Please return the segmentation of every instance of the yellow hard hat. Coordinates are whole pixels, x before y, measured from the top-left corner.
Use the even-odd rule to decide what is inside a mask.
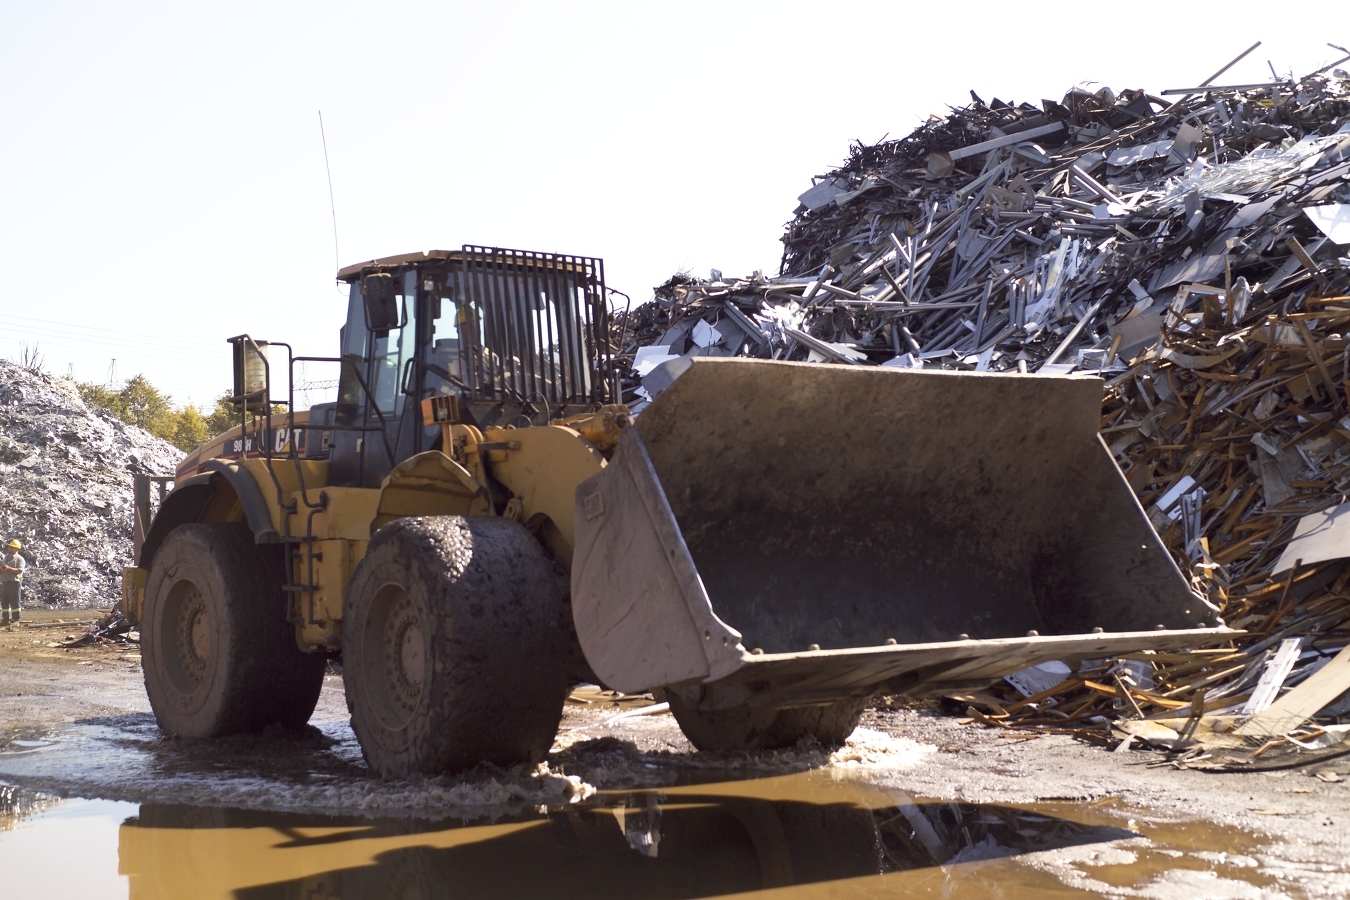
[[[19,540],[15,539],[10,539],[5,547],[15,550],[22,550],[22,545]]]

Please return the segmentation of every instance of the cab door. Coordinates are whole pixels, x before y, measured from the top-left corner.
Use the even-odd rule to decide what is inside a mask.
[[[371,282],[371,276],[351,282],[347,318],[342,333],[341,372],[334,420],[341,430],[335,430],[330,464],[330,482],[336,485],[376,487],[395,465],[427,447],[418,400],[426,376],[417,361],[417,347],[425,345],[417,269],[407,268],[390,273],[376,273],[378,277],[391,279],[389,283]],[[373,319],[371,305],[366,302],[365,291],[376,285],[388,293],[387,308]]]

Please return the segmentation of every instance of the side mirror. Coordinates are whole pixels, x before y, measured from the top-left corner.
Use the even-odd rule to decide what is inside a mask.
[[[361,278],[361,288],[367,329],[373,334],[381,334],[403,326],[401,306],[396,296],[394,277],[388,273],[373,273]]]
[[[267,342],[257,342],[245,335],[229,339],[232,345],[233,365],[233,389],[231,401],[236,406],[246,405],[250,407],[260,408],[267,402],[268,384],[269,380],[266,360],[262,350],[267,346]]]

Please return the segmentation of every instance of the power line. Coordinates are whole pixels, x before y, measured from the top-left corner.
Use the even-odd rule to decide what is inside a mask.
[[[26,317],[0,312],[0,326],[9,332],[35,333],[75,340],[85,340],[95,342],[112,342],[132,346],[143,345],[149,343],[158,345],[173,344],[185,347],[206,347],[209,342],[200,338],[186,339],[181,335],[174,336],[143,332],[127,331]]]
[[[0,340],[7,336],[17,340],[46,340],[134,350],[153,356],[172,356],[200,361],[204,354],[225,357],[224,340],[219,342],[202,338],[185,339],[182,335],[171,335],[126,331],[21,316],[13,313],[0,312]]]
[[[140,330],[123,330],[100,325],[92,325],[76,322],[49,319],[0,310],[0,319],[11,320],[15,323],[33,323],[37,326],[52,326],[74,332],[90,332],[102,335],[112,335],[133,337],[139,340],[151,339],[172,340],[183,340],[182,334],[157,333]],[[193,342],[206,344],[205,339],[197,338]]]
[[[172,356],[179,359],[199,361],[202,357],[202,353],[188,348],[167,343],[117,339],[113,338],[68,333],[54,330],[33,328],[28,326],[16,327],[0,321],[0,327],[11,332],[11,337],[18,342],[28,339],[38,342],[81,344],[98,347],[118,349],[134,349],[148,352],[154,356]]]

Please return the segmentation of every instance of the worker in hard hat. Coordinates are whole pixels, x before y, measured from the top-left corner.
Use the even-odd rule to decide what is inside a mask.
[[[6,626],[21,621],[21,594],[22,578],[28,563],[21,554],[22,544],[16,539],[11,539],[5,546],[5,552],[0,560],[0,626]]]

